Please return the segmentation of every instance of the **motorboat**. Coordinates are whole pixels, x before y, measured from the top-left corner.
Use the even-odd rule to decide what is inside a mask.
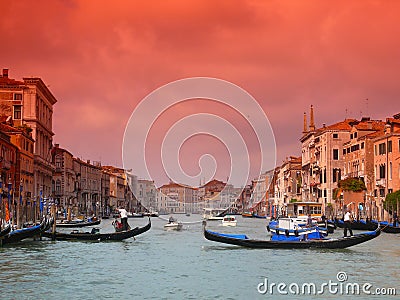
[[[203,219],[210,221],[217,220],[223,220],[226,209],[220,209],[208,208],[204,208]]]
[[[223,217],[222,224],[224,226],[237,226],[237,221],[235,216],[231,215],[227,215]]]
[[[177,221],[175,218],[171,217],[170,216],[168,223],[164,225],[164,230],[171,231],[169,230],[173,230],[180,231],[183,227],[183,226],[182,222]]]

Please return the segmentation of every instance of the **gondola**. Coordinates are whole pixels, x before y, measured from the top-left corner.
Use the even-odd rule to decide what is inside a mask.
[[[143,227],[138,227],[124,231],[109,233],[100,233],[94,227],[91,232],[76,232],[74,231],[70,233],[66,233],[56,232],[54,233],[47,231],[42,234],[42,236],[56,240],[66,240],[89,241],[119,241],[127,239],[138,235],[143,233],[147,231],[151,228],[151,221],[149,217],[148,224]]]
[[[11,226],[12,225],[8,224],[0,231],[0,238],[1,238],[6,235],[11,231]]]
[[[246,235],[228,234],[224,234],[207,230],[205,221],[203,224],[204,237],[209,240],[226,244],[236,245],[249,248],[270,249],[307,249],[311,248],[328,249],[340,249],[349,247],[360,244],[373,239],[379,236],[381,231],[379,227],[374,231],[362,233],[349,237],[325,239],[284,241],[258,240],[254,239],[249,239]]]
[[[43,219],[40,224],[31,227],[19,229],[18,230],[10,231],[7,235],[3,236],[0,240],[1,245],[9,244],[18,242],[24,239],[33,237],[39,235],[41,232],[45,227],[48,221],[45,217]]]
[[[400,227],[394,227],[393,224],[391,224],[387,222],[381,222],[380,225],[382,231],[386,233],[396,234],[400,234]]]
[[[369,222],[362,220],[355,220],[351,222],[351,229],[354,230],[368,230],[372,231],[376,229],[378,225],[377,224],[379,223],[372,221],[367,221]],[[344,221],[342,220],[335,220],[335,224],[340,228],[344,228]]]
[[[56,227],[69,228],[78,228],[92,226],[98,225],[102,222],[101,221],[99,218],[98,220],[88,221],[83,221],[79,222],[75,221],[65,222],[56,223]]]

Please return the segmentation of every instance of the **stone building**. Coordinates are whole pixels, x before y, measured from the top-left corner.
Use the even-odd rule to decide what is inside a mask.
[[[33,149],[34,141],[31,134],[31,130],[29,127],[21,126],[16,127],[12,125],[11,120],[9,123],[5,122],[0,124],[0,130],[6,133],[10,136],[10,142],[17,147],[16,156],[15,175],[12,177],[13,195],[14,200],[17,201],[18,213],[17,227],[20,228],[22,223],[34,219],[34,213],[32,197],[34,182],[34,158]]]
[[[53,177],[53,197],[59,208],[67,210],[69,208],[78,207],[78,186],[77,177],[74,168],[74,161],[73,156],[70,152],[65,149],[59,147],[59,144],[55,144],[55,145],[51,152],[52,156],[52,162],[55,166],[55,171]]]
[[[389,218],[388,212],[383,209],[383,202],[387,194],[394,192],[400,189],[400,113],[391,118],[387,118],[383,134],[377,137],[373,140],[374,146],[374,163],[375,185],[373,196],[373,200],[378,209],[378,218],[381,220]]]
[[[51,156],[52,142],[54,134],[52,130],[52,125],[53,105],[58,102],[41,78],[34,77],[30,78],[23,78],[23,81],[19,81],[9,78],[8,69],[3,69],[0,79],[0,102],[1,114],[7,116],[11,116],[14,126],[29,126],[32,130],[32,137],[35,142],[34,145],[34,196],[39,197],[40,192],[45,197],[50,197],[52,190],[52,176],[55,168],[51,161]]]

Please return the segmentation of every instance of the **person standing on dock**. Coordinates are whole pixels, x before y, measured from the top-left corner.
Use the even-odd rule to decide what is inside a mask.
[[[345,214],[344,217],[344,237],[347,237],[347,230],[349,230],[350,236],[353,236],[353,233],[351,228],[352,216],[350,208]]]
[[[121,221],[123,227],[122,230],[124,231],[128,230],[128,223],[127,218],[128,220],[128,215],[127,211],[123,208],[119,209],[120,213]]]
[[[393,216],[393,227],[396,227],[398,223],[398,216],[396,211],[394,211]]]

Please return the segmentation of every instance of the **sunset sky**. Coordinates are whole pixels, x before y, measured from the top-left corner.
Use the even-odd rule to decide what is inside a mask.
[[[352,117],[369,116],[374,119],[384,119],[400,111],[399,99],[400,89],[400,1],[149,1],[0,1],[0,68],[9,68],[11,78],[18,79],[31,76],[41,77],[58,100],[54,108],[54,142],[67,149],[76,156],[122,167],[122,143],[125,127],[131,114],[140,101],[154,90],[172,81],[189,77],[215,77],[234,83],[249,92],[259,103],[270,121],[276,137],[278,165],[287,156],[300,154],[300,139],[303,122],[303,111],[309,113],[310,104],[314,104],[316,125],[328,124]]]

